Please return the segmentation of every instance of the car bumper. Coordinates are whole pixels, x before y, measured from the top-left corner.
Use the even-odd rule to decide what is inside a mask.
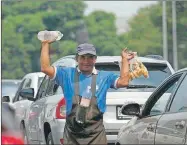
[[[108,143],[115,143],[116,139],[117,139],[118,133],[121,127],[127,123],[128,122],[130,121],[128,120],[118,120],[106,119],[108,120],[104,120],[104,123],[106,135]]]
[[[117,139],[117,135],[106,135],[107,139],[107,142],[110,143],[115,143],[116,139]]]

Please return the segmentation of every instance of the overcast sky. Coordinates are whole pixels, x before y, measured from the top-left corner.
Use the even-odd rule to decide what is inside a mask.
[[[85,2],[88,6],[85,12],[86,15],[95,10],[104,10],[106,11],[115,13],[118,17],[127,17],[127,18],[135,14],[136,14],[137,10],[142,7],[148,6],[148,5],[156,3],[158,1],[85,1]]]

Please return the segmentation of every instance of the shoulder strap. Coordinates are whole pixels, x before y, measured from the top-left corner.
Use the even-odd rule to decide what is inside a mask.
[[[95,96],[96,90],[96,79],[97,75],[93,74],[92,77],[91,92],[92,90],[92,97]]]
[[[75,75],[74,82],[74,86],[75,96],[79,96],[79,74],[77,70],[75,70]]]

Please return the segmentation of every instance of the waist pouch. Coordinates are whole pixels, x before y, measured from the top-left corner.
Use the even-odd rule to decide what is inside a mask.
[[[83,105],[78,105],[78,107],[76,113],[76,122],[80,124],[85,124],[86,122],[86,117],[87,111],[89,107],[81,106]]]

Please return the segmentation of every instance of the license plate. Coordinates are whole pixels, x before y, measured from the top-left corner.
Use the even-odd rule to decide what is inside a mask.
[[[127,115],[123,115],[121,112],[121,110],[122,106],[116,106],[116,118],[119,120],[124,120],[132,118],[131,117]]]

